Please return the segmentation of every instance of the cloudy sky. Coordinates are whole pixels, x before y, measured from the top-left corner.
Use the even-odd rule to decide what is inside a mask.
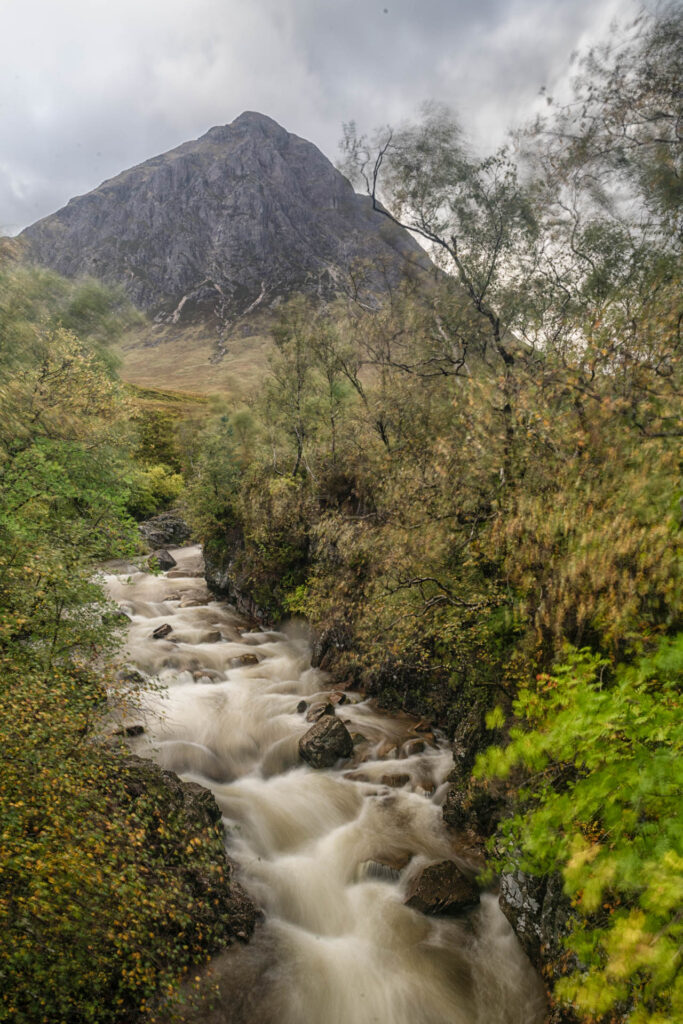
[[[472,139],[483,147],[500,141],[508,125],[531,114],[540,102],[540,86],[556,94],[567,88],[572,53],[605,36],[614,17],[626,18],[635,5],[631,0],[0,0],[0,233],[13,233],[125,168],[230,121],[247,108],[276,118],[285,128],[313,141],[334,161],[343,122],[354,119],[363,130],[411,116],[426,99],[443,101],[457,110]]]

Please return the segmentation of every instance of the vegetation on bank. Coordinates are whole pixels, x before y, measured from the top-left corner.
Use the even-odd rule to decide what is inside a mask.
[[[663,8],[584,60],[570,104],[548,106],[548,115],[487,159],[470,154],[448,112],[430,108],[420,122],[364,140],[349,126],[346,136],[347,167],[378,201],[378,211],[420,233],[446,273],[436,275],[430,295],[396,290],[379,310],[366,310],[351,299],[323,312],[296,298],[283,309],[268,378],[248,406],[218,415],[190,444],[189,503],[212,560],[230,560],[231,575],[273,619],[297,613],[334,635],[334,669],[406,708],[437,714],[455,733],[464,720],[486,714],[496,748],[480,759],[478,775],[509,777],[513,814],[497,839],[501,865],[562,874],[575,919],[567,940],[571,975],[557,985],[557,995],[586,1020],[662,1023],[681,1015],[679,900],[676,876],[683,855],[676,802],[680,731],[681,530],[680,11]]]
[[[51,273],[21,268],[6,260],[0,271],[0,1022],[95,1024],[135,1020],[173,991],[191,966],[225,941],[232,927],[224,902],[230,887],[222,873],[223,831],[168,791],[151,770],[142,774],[113,742],[103,742],[97,724],[122,685],[113,677],[112,658],[119,640],[120,622],[93,576],[94,562],[137,552],[137,529],[130,513],[155,511],[177,492],[177,468],[156,438],[155,422],[131,402],[115,373],[107,345],[134,314],[121,298],[93,282],[72,284]]]
[[[333,668],[392,703],[437,716],[453,734],[473,719],[478,785],[505,785],[511,813],[494,841],[500,866],[562,875],[573,913],[567,944],[569,970],[555,994],[587,1021],[663,1024],[683,1015],[680,981],[680,716],[681,642],[680,85],[681,19],[675,8],[662,9],[583,62],[574,102],[556,108],[508,147],[483,159],[470,153],[448,113],[431,108],[420,122],[367,139],[346,131],[348,168],[392,217],[422,234],[442,266],[428,295],[408,286],[390,293],[381,309],[368,310],[352,299],[323,310],[296,298],[282,310],[269,372],[253,399],[240,408],[215,408],[203,423],[134,396],[118,382],[109,346],[133,315],[122,299],[90,281],[74,285],[43,271],[0,265],[0,818],[0,1021],[122,1022],[152,1012],[152,1004],[229,933],[230,920],[196,913],[201,878],[203,907],[223,888],[214,857],[215,828],[195,820],[196,842],[187,843],[188,815],[160,805],[126,769],[120,751],[97,740],[95,724],[117,684],[109,667],[118,625],[91,573],[94,561],[135,550],[134,520],[176,500],[185,479],[184,499],[212,558],[230,558],[232,575],[272,618],[301,614],[332,637]]]

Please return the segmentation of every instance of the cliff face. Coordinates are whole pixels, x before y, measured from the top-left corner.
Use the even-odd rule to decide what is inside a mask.
[[[132,301],[161,321],[175,323],[193,316],[214,316],[226,323],[246,313],[271,307],[293,292],[302,291],[327,299],[359,282],[367,298],[380,293],[407,273],[422,273],[430,263],[411,236],[371,210],[370,199],[356,194],[350,184],[314,145],[290,133],[262,114],[247,112],[226,126],[212,128],[204,136],[124,172],[85,195],[72,199],[63,209],[26,229],[21,236],[30,259],[68,276],[90,274],[112,284],[122,284]]]

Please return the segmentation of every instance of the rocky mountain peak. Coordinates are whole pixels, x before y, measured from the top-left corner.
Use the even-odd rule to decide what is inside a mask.
[[[230,124],[211,128],[203,136],[125,171],[85,195],[72,199],[63,209],[26,229],[22,235],[30,259],[70,276],[90,274],[111,283],[123,285],[133,302],[162,322],[175,323],[187,317],[215,317],[226,324],[257,307],[267,310],[298,290],[326,299],[347,288],[352,271],[357,282],[359,266],[366,294],[376,296],[407,273],[424,271],[429,264],[422,250],[409,235],[373,211],[368,198],[356,194],[348,181],[314,145],[292,134],[264,114],[246,110]]]

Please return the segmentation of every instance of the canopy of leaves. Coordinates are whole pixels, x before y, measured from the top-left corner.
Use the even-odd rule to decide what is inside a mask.
[[[132,699],[113,678],[112,657],[119,643],[118,623],[94,574],[94,562],[137,551],[137,530],[127,514],[131,408],[103,346],[121,325],[119,299],[93,283],[74,285],[44,272],[1,266],[0,281],[0,1020],[19,1024],[123,1021],[148,1010],[226,935],[230,922],[212,911],[214,898],[227,889],[214,850],[222,851],[222,836],[198,825],[189,836],[187,820],[160,793],[131,797],[124,751],[103,743],[100,722],[110,699]]]
[[[673,641],[662,641],[652,655],[613,669],[608,660],[584,651],[569,650],[566,662],[521,690],[513,708],[521,724],[512,728],[506,748],[492,748],[479,760],[479,774],[505,776],[518,765],[526,770],[526,782],[519,794],[517,815],[504,823],[499,844],[501,867],[520,866],[536,875],[560,870],[576,912],[566,944],[582,965],[558,986],[558,993],[591,1017],[603,1017],[620,1005],[628,1010],[624,1017],[634,1024],[663,1024],[683,1014],[683,985],[680,973],[680,947],[683,936],[683,838],[680,827],[680,798],[683,787],[683,720],[681,716],[680,684],[683,677],[683,633]]]

